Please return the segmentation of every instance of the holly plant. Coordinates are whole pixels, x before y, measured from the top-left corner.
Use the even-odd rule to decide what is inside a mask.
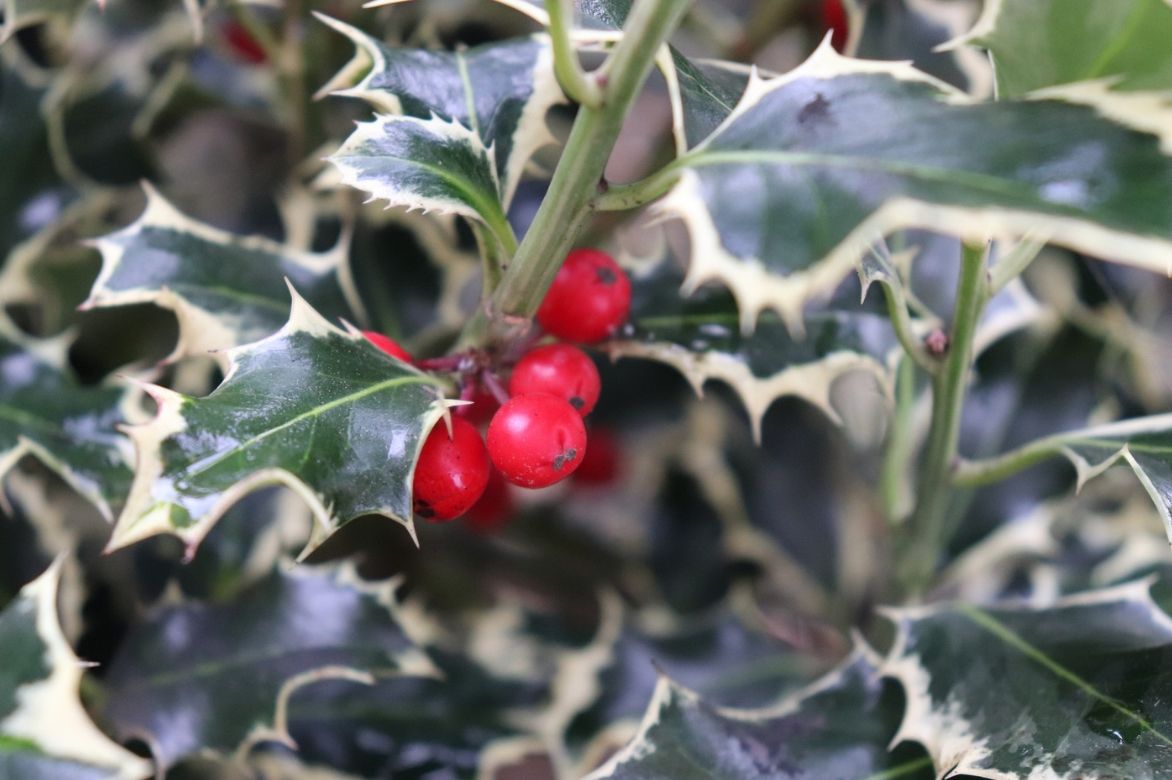
[[[248,0],[3,0],[0,20],[0,780],[291,779],[757,780],[1132,779],[1172,777],[1172,1],[1164,0]]]

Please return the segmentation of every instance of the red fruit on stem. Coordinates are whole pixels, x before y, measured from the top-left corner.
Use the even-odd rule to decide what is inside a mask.
[[[600,391],[600,377],[594,362],[581,350],[568,344],[551,344],[534,349],[524,356],[515,367],[509,383],[509,395],[514,396],[537,393],[546,393],[563,398],[584,417],[592,411],[598,399]]]
[[[564,399],[549,394],[532,394],[513,397],[500,408],[490,423],[487,434],[488,451],[493,464],[509,482],[528,488],[546,487],[570,476],[578,466],[586,451],[586,432],[580,414]]]
[[[407,363],[413,363],[413,357],[410,353],[394,340],[383,334],[373,331],[363,331],[364,337],[376,346],[388,354],[397,359]]]
[[[621,449],[619,441],[610,429],[602,427],[592,429],[588,432],[589,440],[589,447],[578,468],[573,475],[573,483],[594,486],[602,486],[612,483],[621,471]]]
[[[236,21],[228,21],[223,28],[223,34],[225,41],[232,52],[243,61],[256,65],[262,64],[267,61],[267,55],[264,49],[244,25]]]
[[[848,17],[842,0],[823,0],[821,6],[821,21],[823,32],[831,32],[831,44],[835,50],[841,53],[845,48],[849,35]]]
[[[433,427],[421,451],[414,474],[413,487],[414,510],[420,516],[431,521],[451,520],[465,513],[481,498],[489,480],[490,463],[484,444],[477,430],[470,422],[453,416],[451,436],[442,420]]]
[[[590,343],[602,340],[613,334],[625,321],[630,310],[631,288],[629,277],[608,254],[594,249],[577,249],[569,253],[544,299],[536,315],[539,324],[548,332],[567,341]]]
[[[473,530],[479,533],[492,533],[502,529],[512,517],[515,511],[514,500],[508,483],[497,469],[491,469],[488,485],[478,502],[470,508],[464,517],[464,523]]]

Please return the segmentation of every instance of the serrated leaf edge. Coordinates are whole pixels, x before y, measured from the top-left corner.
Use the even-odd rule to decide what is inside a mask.
[[[57,593],[64,558],[58,558],[43,574],[23,588],[19,598],[33,601],[37,634],[46,647],[45,665],[51,670],[47,679],[17,689],[17,710],[0,723],[0,734],[30,741],[48,755],[107,769],[126,780],[139,780],[152,774],[151,763],[124,749],[96,727],[80,703],[78,692],[84,665],[72,650],[61,629],[57,614]]]
[[[691,249],[684,289],[686,295],[710,280],[721,282],[732,292],[740,308],[742,330],[750,333],[762,311],[774,310],[796,336],[802,334],[802,311],[808,302],[829,296],[878,237],[903,229],[920,229],[955,235],[974,243],[1025,236],[1166,275],[1172,275],[1172,240],[1118,231],[1084,220],[1000,207],[968,208],[935,204],[907,197],[891,198],[865,219],[824,258],[809,268],[783,276],[773,274],[754,258],[737,258],[725,250],[699,190],[698,176],[685,166],[677,182],[664,198],[650,206],[657,219],[680,219],[690,235]],[[754,72],[739,104],[724,122],[688,155],[699,155],[728,126],[769,93],[801,78],[827,79],[858,73],[887,75],[895,79],[933,85],[944,103],[973,104],[975,99],[905,63],[856,60],[838,55],[826,40],[798,69],[768,81]],[[1172,100],[1156,93],[1115,93],[1107,89],[1108,82],[1099,81],[1060,87],[1036,93],[1030,99],[1056,100],[1090,107],[1106,119],[1160,139],[1161,149],[1172,156]]]
[[[350,231],[344,231],[336,245],[325,253],[304,252],[263,237],[236,235],[190,218],[181,212],[148,182],[141,182],[147,201],[144,210],[137,220],[119,231],[94,239],[90,242],[101,254],[102,266],[88,297],[79,307],[83,310],[146,303],[150,303],[173,312],[178,322],[179,334],[176,346],[163,362],[175,362],[185,357],[211,353],[224,368],[224,349],[237,343],[235,331],[224,323],[224,317],[202,309],[167,287],[157,290],[134,288],[126,290],[111,290],[106,286],[120,266],[125,254],[124,243],[146,228],[162,228],[192,235],[204,241],[220,245],[232,245],[279,256],[316,274],[335,272],[351,310],[363,321],[366,317],[348,261]]]
[[[224,491],[208,510],[181,529],[169,521],[173,504],[153,501],[153,487],[164,471],[160,446],[169,437],[187,429],[180,410],[190,400],[187,396],[157,385],[142,383],[143,388],[156,402],[158,408],[154,419],[141,425],[127,426],[123,429],[134,443],[136,452],[135,475],[126,504],[117,520],[106,550],[110,552],[158,534],[174,534],[185,542],[190,557],[215,524],[234,504],[250,493],[264,486],[282,485],[294,491],[309,507],[315,520],[308,545],[300,557],[305,558],[334,531],[331,521],[351,519],[337,517],[309,485],[287,470],[279,468],[259,469]],[[302,332],[317,336],[332,336],[358,342],[364,338],[357,329],[342,330],[329,323],[289,284],[292,302],[288,321],[279,331],[260,341],[226,350],[228,365],[223,382],[229,382],[240,364],[235,356],[260,348],[266,343],[283,339],[292,333]],[[412,462],[416,459],[428,432],[440,419],[444,419],[452,403],[441,396],[432,404]],[[403,525],[417,547],[419,542],[412,517],[399,517],[391,508],[383,508],[374,512]],[[401,364],[421,376],[426,376],[409,366]],[[407,479],[413,479],[414,464]]]
[[[715,380],[725,383],[734,391],[748,412],[755,442],[761,441],[763,419],[770,406],[782,396],[796,396],[816,406],[838,425],[843,421],[831,402],[831,390],[836,380],[848,373],[861,371],[874,377],[878,382],[885,398],[890,405],[894,396],[893,379],[887,367],[872,357],[849,351],[832,352],[816,362],[789,367],[768,377],[757,377],[745,363],[730,355],[715,351],[695,352],[680,345],[660,343],[645,344],[640,342],[619,340],[607,344],[606,348],[612,360],[623,358],[639,358],[653,360],[671,365],[684,376],[698,396],[703,397],[705,383]]]
[[[933,713],[929,691],[932,677],[916,656],[907,651],[911,623],[952,610],[954,606],[946,603],[921,606],[879,608],[879,612],[895,626],[896,636],[892,648],[880,669],[883,676],[898,681],[905,693],[905,714],[900,726],[890,743],[892,747],[904,741],[913,741],[922,745],[930,756],[940,778],[968,775],[995,780],[1017,780],[1018,776],[974,766],[989,755],[988,740],[975,738],[971,725],[958,713],[958,707],[951,707],[943,713]],[[1172,642],[1172,619],[1154,602],[1150,590],[1155,578],[1149,577],[1113,587],[1060,598],[1046,607],[1050,610],[1103,605],[1125,601],[1137,602],[1146,607],[1154,625],[1159,626]],[[1032,611],[1038,608],[1028,600],[997,603],[997,611]],[[1043,768],[1031,773],[1027,780],[1049,780],[1055,776]],[[943,719],[942,725],[933,725],[932,718]]]
[[[386,208],[401,207],[410,212],[417,210],[426,213],[454,214],[487,223],[485,215],[472,206],[459,200],[448,200],[421,196],[397,187],[387,186],[379,180],[365,177],[359,168],[343,160],[345,154],[353,148],[369,140],[377,140],[387,125],[399,123],[417,125],[436,135],[444,136],[468,144],[483,155],[499,196],[500,186],[497,176],[494,149],[486,146],[475,132],[454,120],[446,120],[434,114],[428,119],[399,115],[385,115],[379,114],[371,122],[358,122],[354,131],[328,159],[341,173],[343,184],[368,194],[367,204],[382,200],[387,202]]]

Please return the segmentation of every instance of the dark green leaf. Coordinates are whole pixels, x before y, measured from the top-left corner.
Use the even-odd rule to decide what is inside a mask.
[[[126,388],[114,386],[80,386],[64,369],[66,344],[60,340],[36,342],[22,335],[5,319],[0,318],[0,478],[25,455],[36,457],[95,505],[107,518],[111,518],[111,505],[125,498],[130,483],[129,442],[115,427],[122,422]]]
[[[823,780],[864,780],[881,777],[932,778],[927,759],[893,754],[887,749],[898,722],[898,696],[886,690],[873,660],[859,650],[844,665],[810,687],[766,710],[736,710],[719,708],[665,678],[661,678],[636,739],[606,765],[588,776],[588,780],[661,780],[701,780],[757,777],[781,780],[816,778]]]
[[[385,200],[388,205],[444,213],[458,214],[484,223],[504,246],[511,248],[515,240],[505,215],[492,150],[486,148],[478,135],[457,122],[435,117],[425,120],[407,116],[378,116],[374,121],[360,125],[330,159],[339,168],[344,183],[370,194],[370,200]]]
[[[940,52],[938,47],[966,33],[976,19],[980,4],[974,0],[861,0],[861,21],[857,45],[852,55],[865,59],[912,61],[917,68],[956,87],[980,96],[989,96],[992,88],[992,72],[987,59],[974,50],[962,47]]]
[[[356,298],[349,275],[345,240],[326,254],[305,253],[266,239],[233,235],[184,216],[151,187],[146,186],[147,208],[134,224],[95,241],[103,257],[103,267],[84,306],[88,308],[152,303],[175,312],[181,333],[171,359],[175,359],[233,347],[269,336],[281,327],[289,312],[288,280],[321,313],[332,320],[340,317],[355,318]]]
[[[987,0],[981,20],[961,41],[988,49],[994,61],[999,96],[1017,97],[1038,89],[1094,79],[1111,79],[1113,87],[1126,90],[1172,90],[1172,48],[1166,44],[1172,37],[1172,7],[1164,0],[1115,0],[1107,4],[1090,0]]]
[[[1172,713],[1168,705],[1172,688],[1172,622],[1151,600],[1146,583],[1137,584],[1063,600],[1048,608],[974,606],[963,604],[891,610],[888,614],[898,627],[898,640],[884,671],[899,680],[906,693],[907,709],[898,737],[923,743],[941,776],[1088,778],[1115,780],[1163,777],[1172,769]]]
[[[303,567],[274,572],[227,604],[215,605],[195,602],[163,607],[132,629],[109,667],[104,714],[120,735],[146,737],[158,762],[167,767],[186,755],[209,749],[226,753],[267,738],[288,742],[286,707],[302,687],[333,678],[372,682],[377,676],[432,673],[431,663],[411,642],[401,624],[393,595],[394,583],[366,584],[348,567],[318,569]]]
[[[681,177],[657,212],[684,220],[691,235],[690,288],[716,279],[731,287],[745,320],[753,321],[761,311],[776,310],[793,330],[799,330],[807,301],[828,295],[877,239],[894,231],[915,227],[962,235],[1025,235],[1163,273],[1172,247],[1172,216],[1162,205],[1172,199],[1172,109],[1155,97],[1110,95],[1100,86],[1083,86],[1046,99],[991,104],[975,102],[905,65],[847,60],[825,45],[801,67],[777,79],[753,81],[737,109],[715,134],[667,169]]]
[[[425,436],[444,411],[436,381],[385,354],[357,332],[342,332],[327,322],[292,289],[293,301],[289,322],[266,340],[230,350],[228,378],[209,396],[199,400],[157,386],[149,388],[160,409],[153,422],[129,430],[138,450],[138,466],[128,502],[115,528],[111,546],[118,547],[161,532],[181,536],[193,550],[218,518],[245,494],[263,485],[286,484],[308,503],[316,516],[315,542],[361,514],[381,514],[396,519],[413,532],[411,486],[414,465]]]
[[[56,615],[60,565],[56,564],[22,590],[18,598],[0,613],[0,655],[4,660],[0,675],[0,779],[12,780],[142,780],[152,773],[150,764],[114,743],[93,724],[77,696],[83,667],[63,635]]]
[[[708,286],[697,290],[683,275],[670,255],[652,268],[634,270],[631,321],[609,345],[611,356],[651,358],[675,366],[700,394],[706,382],[715,379],[729,384],[745,405],[755,430],[759,435],[761,421],[771,404],[780,397],[794,394],[818,406],[835,419],[839,418],[830,401],[830,390],[837,379],[852,371],[871,373],[890,396],[888,358],[897,344],[887,317],[865,309],[853,301],[809,311],[805,319],[805,334],[795,337],[782,321],[772,316],[763,317],[751,334],[743,333],[745,306],[724,289]],[[681,285],[688,297],[679,293]]]
[[[434,115],[457,122],[476,133],[485,148],[492,149],[503,202],[507,207],[526,163],[540,147],[555,140],[546,127],[546,112],[565,99],[554,75],[551,49],[548,38],[542,35],[493,43],[451,52],[391,47],[351,26],[319,14],[321,20],[346,35],[358,49],[355,60],[326,88],[337,94],[360,97],[382,112],[427,119]],[[350,71],[369,67],[369,72],[353,88],[335,89],[348,85]]]

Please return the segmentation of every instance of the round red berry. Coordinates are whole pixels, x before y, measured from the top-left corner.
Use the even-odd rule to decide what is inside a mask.
[[[364,337],[376,346],[386,353],[399,360],[408,363],[413,362],[413,358],[410,353],[394,340],[383,334],[373,331],[363,331]]]
[[[534,349],[525,355],[515,366],[509,385],[509,395],[514,396],[537,393],[546,393],[563,398],[584,417],[593,410],[600,394],[600,377],[595,364],[586,353],[574,346],[565,344],[551,344]]]
[[[831,33],[831,45],[838,52],[843,52],[846,46],[849,35],[848,16],[842,0],[823,0],[821,7],[821,23],[823,31]]]
[[[626,274],[608,254],[594,249],[578,249],[569,253],[536,314],[539,323],[546,331],[567,341],[593,343],[609,337],[625,322],[630,309],[631,291],[630,281]]]
[[[421,451],[414,474],[413,487],[414,510],[419,516],[432,521],[451,520],[463,514],[479,500],[489,480],[490,465],[484,443],[475,427],[463,418],[451,417],[451,436],[442,420],[433,427]]]
[[[257,65],[265,63],[268,59],[266,51],[248,29],[240,23],[235,21],[229,21],[223,28],[224,39],[233,53],[242,60],[250,64]]]
[[[470,508],[464,517],[464,523],[474,531],[487,534],[500,530],[512,517],[515,511],[515,506],[510,486],[497,469],[491,469],[488,484],[483,494],[474,506]]]
[[[573,481],[577,484],[596,486],[611,484],[620,473],[622,455],[619,441],[610,429],[602,427],[589,430],[589,439],[590,445],[578,468],[573,475]]]
[[[549,394],[532,394],[513,397],[500,408],[490,423],[487,434],[487,447],[493,464],[509,482],[528,488],[539,488],[553,484],[569,476],[578,466],[586,451],[586,431],[580,414],[564,399]]]

